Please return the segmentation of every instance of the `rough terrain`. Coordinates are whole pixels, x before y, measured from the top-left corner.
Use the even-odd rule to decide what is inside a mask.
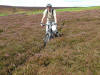
[[[17,15],[1,16],[0,19],[0,75],[100,75],[100,10],[85,10],[87,11],[73,12],[61,12],[57,13],[58,23],[58,29],[61,34],[63,34],[62,37],[59,37],[54,39],[49,42],[45,48],[43,48],[43,39],[45,32],[45,28],[43,28],[40,26],[40,22],[42,15],[40,14],[35,15],[15,14]]]

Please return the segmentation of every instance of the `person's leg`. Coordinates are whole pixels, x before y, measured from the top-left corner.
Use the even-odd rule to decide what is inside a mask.
[[[48,31],[48,26],[46,24],[46,34]]]
[[[51,23],[48,21],[47,21],[46,25],[47,23],[46,28],[46,33],[48,33],[49,26],[47,26]]]
[[[52,29],[56,37],[59,37],[60,35],[57,29],[57,25],[54,24],[54,21],[53,24]]]
[[[57,31],[57,25],[53,24],[56,22],[52,22],[52,29],[55,34]]]

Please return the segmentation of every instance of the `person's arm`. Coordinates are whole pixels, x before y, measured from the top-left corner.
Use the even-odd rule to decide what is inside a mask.
[[[56,14],[56,10],[54,10],[53,14],[54,12],[54,18],[56,25],[57,23],[57,19]]]
[[[43,16],[41,22],[42,23],[43,23],[45,16],[46,18],[47,9],[45,9],[44,13],[43,11]]]

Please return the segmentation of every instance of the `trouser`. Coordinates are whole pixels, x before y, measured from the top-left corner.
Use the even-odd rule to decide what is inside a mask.
[[[49,28],[49,26],[47,26],[52,24],[52,31],[56,33],[57,31],[57,25],[53,24],[56,22],[51,21],[47,21],[46,30],[46,34],[48,32]]]

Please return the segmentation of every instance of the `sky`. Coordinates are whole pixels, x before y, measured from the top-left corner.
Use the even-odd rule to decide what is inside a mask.
[[[34,7],[44,7],[49,3],[53,5],[53,7],[81,7],[94,6],[100,6],[100,0],[0,0],[0,5],[4,5],[17,6],[21,6]]]

